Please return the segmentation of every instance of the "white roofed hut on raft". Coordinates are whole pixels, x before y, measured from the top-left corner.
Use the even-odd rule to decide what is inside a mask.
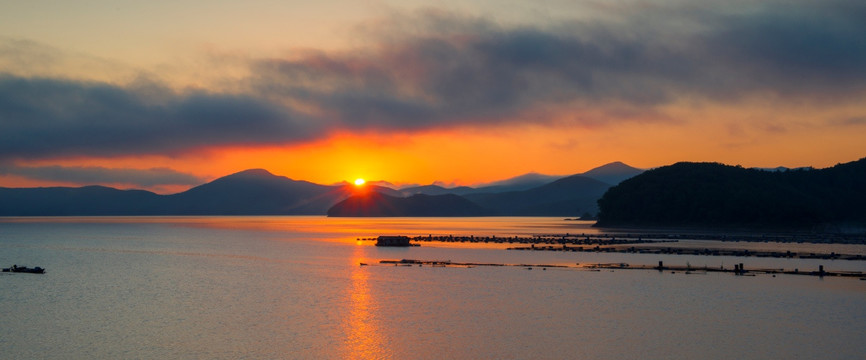
[[[417,244],[410,244],[410,238],[406,236],[378,236],[376,246],[402,247],[417,246]]]

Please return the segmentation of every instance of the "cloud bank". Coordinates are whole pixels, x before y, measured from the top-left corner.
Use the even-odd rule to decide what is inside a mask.
[[[247,95],[215,94],[196,92],[181,94],[166,88],[139,89],[108,84],[56,79],[0,76],[0,157],[44,157],[78,155],[114,156],[153,153],[167,154],[218,144],[273,143],[303,139],[309,136],[312,127],[292,114],[291,110]]]
[[[173,154],[200,148],[229,145],[286,144],[307,141],[335,130],[409,131],[457,126],[477,126],[553,121],[612,126],[624,121],[666,121],[662,108],[684,100],[733,105],[755,97],[779,104],[793,102],[827,106],[859,103],[866,93],[866,6],[862,1],[780,1],[713,4],[676,2],[644,2],[608,8],[596,19],[567,21],[551,24],[502,24],[482,17],[436,10],[402,14],[363,29],[369,38],[366,46],[342,52],[303,51],[290,58],[249,59],[250,74],[233,94],[171,88],[157,83],[146,86],[6,74],[0,77],[0,159],[27,159],[72,156],[124,156],[140,154]],[[602,118],[581,115],[582,108],[605,114]]]

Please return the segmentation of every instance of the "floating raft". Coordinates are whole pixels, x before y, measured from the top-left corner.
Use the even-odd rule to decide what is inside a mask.
[[[831,277],[835,276],[840,277],[857,277],[862,279],[866,274],[859,271],[825,271],[824,266],[820,264],[817,271],[799,271],[799,269],[790,270],[780,269],[756,268],[745,268],[743,263],[735,264],[733,269],[722,266],[718,267],[698,267],[689,265],[683,266],[665,266],[661,260],[657,266],[645,265],[632,265],[623,263],[615,264],[595,264],[589,266],[600,269],[625,269],[666,271],[688,273],[703,273],[714,272],[731,273],[735,275],[753,276],[756,274],[770,274],[803,275],[824,277],[825,276]]]
[[[44,274],[46,269],[39,267],[30,268],[26,266],[20,266],[14,265],[9,268],[2,268],[2,272],[21,273]]]
[[[377,241],[376,246],[397,247],[402,247],[419,246],[419,244],[412,244],[409,237],[405,236],[380,236],[376,239]]]
[[[600,246],[588,247],[561,245],[562,246],[535,246],[534,244],[529,246],[506,248],[510,250],[553,251],[623,253],[656,254],[685,255],[720,256],[753,257],[793,258],[804,259],[847,260],[866,260],[866,256],[858,254],[841,254],[833,252],[829,253],[812,253],[784,251],[758,251],[743,249],[722,249],[700,248],[669,247],[611,246]]]
[[[515,236],[508,237],[464,235],[458,236],[381,236],[374,238],[358,238],[362,241],[377,241],[377,246],[418,246],[419,242],[521,244],[525,245],[510,247],[506,250],[525,250],[626,253],[691,255],[814,259],[837,260],[866,260],[866,255],[857,254],[791,252],[793,251],[757,251],[745,249],[724,249],[665,246],[641,246],[641,244],[675,243],[681,240],[710,240],[728,242],[830,243],[849,244],[866,244],[866,238],[859,236],[827,235],[732,235],[716,234],[712,235],[690,234],[632,234],[628,233],[578,234],[565,234],[551,235]]]
[[[392,264],[398,266],[426,265],[430,266],[453,267],[464,267],[487,266],[491,266],[502,267],[506,266],[523,267],[560,268],[568,268],[572,266],[564,265],[538,264],[515,264],[493,263],[454,262],[447,260],[444,261],[440,260],[425,260],[404,259],[400,260],[380,260],[379,264]]]
[[[682,240],[711,240],[727,242],[777,242],[781,243],[866,244],[866,235],[846,234],[821,234],[803,233],[781,234],[748,234],[704,233],[643,233],[605,232],[607,233],[553,234],[541,234],[529,236],[498,236],[454,235],[432,235],[407,237],[412,241],[417,242],[434,241],[443,242],[500,243],[514,244],[581,245],[621,245],[647,243],[655,243],[676,242]],[[359,238],[358,240],[375,241],[379,238]]]
[[[503,237],[499,236],[481,236],[467,235],[461,236],[445,235],[412,236],[381,236],[373,238],[358,238],[359,241],[377,241],[377,245],[383,241],[404,244],[411,242],[425,242],[476,243],[519,244],[560,244],[583,245],[621,245],[647,243],[659,243],[676,242],[678,239],[652,239],[639,237],[633,238],[616,237],[618,235],[592,234],[567,234],[563,235],[544,235]]]
[[[478,266],[499,267],[521,267],[530,270],[534,268],[540,268],[544,271],[548,268],[571,269],[594,271],[607,270],[652,270],[662,272],[669,271],[673,273],[680,272],[686,274],[705,274],[711,272],[729,273],[740,276],[754,276],[758,274],[769,274],[775,276],[776,274],[839,277],[856,277],[866,281],[866,274],[858,271],[825,271],[822,264],[816,271],[807,271],[759,268],[745,268],[743,264],[735,264],[733,268],[717,267],[675,266],[665,265],[660,260],[657,266],[647,265],[636,265],[625,263],[605,263],[565,265],[559,264],[518,264],[496,263],[454,262],[448,260],[428,260],[402,259],[400,260],[379,260],[380,264],[399,266],[412,266],[453,267],[470,268]]]

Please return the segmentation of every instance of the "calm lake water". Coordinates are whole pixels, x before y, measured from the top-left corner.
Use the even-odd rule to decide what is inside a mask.
[[[382,259],[415,259],[524,264],[629,263],[716,266],[737,263],[767,267],[866,271],[866,262],[722,257],[507,251],[496,246],[432,243],[410,248],[378,248],[358,238],[389,234],[422,235],[520,235],[595,232],[587,223],[554,218],[364,219],[312,217],[99,217],[91,218],[0,218],[0,266],[23,265],[47,267],[47,275],[5,274],[0,277],[0,359],[240,359],[617,359],[853,359],[866,358],[866,282],[857,279],[782,275],[735,276],[728,274],[687,275],[635,270],[599,271],[505,267],[446,268],[373,265]],[[759,244],[763,247],[777,247],[784,251],[786,244]],[[820,249],[841,252],[829,244]],[[865,251],[856,245],[848,251]]]

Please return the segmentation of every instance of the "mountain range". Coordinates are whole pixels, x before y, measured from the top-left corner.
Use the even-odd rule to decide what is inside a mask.
[[[612,163],[581,174],[559,178],[538,174],[527,174],[476,188],[468,187],[447,188],[431,185],[399,189],[369,184],[361,188],[349,184],[323,185],[274,175],[264,169],[251,169],[232,174],[176,194],[162,195],[142,190],[122,190],[101,186],[26,188],[0,188],[0,216],[193,215],[318,215],[331,214],[335,216],[466,216],[489,215],[550,215],[575,216],[585,213],[597,213],[596,201],[610,187],[643,171],[621,163]],[[368,211],[361,208],[350,204],[366,204]],[[341,205],[335,211],[328,211],[336,205]],[[391,209],[388,213],[376,209]]]

